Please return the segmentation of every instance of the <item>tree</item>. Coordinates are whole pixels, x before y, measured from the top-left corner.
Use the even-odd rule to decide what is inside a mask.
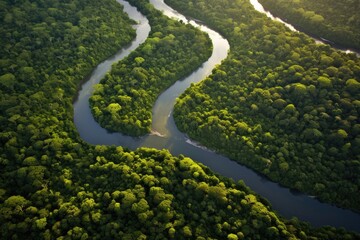
[[[331,88],[332,86],[332,81],[328,78],[324,76],[320,76],[317,80],[320,86],[326,88]]]
[[[83,200],[81,204],[81,210],[85,212],[86,213],[87,213],[93,210],[96,205],[95,200],[91,198],[87,198]]]
[[[359,93],[360,91],[360,83],[355,79],[348,79],[346,82],[346,89],[350,92],[356,94],[354,93]]]
[[[45,228],[47,224],[47,218],[45,217],[43,218],[41,218],[35,221],[35,225],[38,230],[42,230],[45,229]]]
[[[135,195],[129,190],[125,191],[123,191],[122,194],[123,194],[122,203],[126,209],[127,208],[131,206],[132,206],[133,203],[135,203],[137,199]]]
[[[190,227],[188,226],[184,226],[182,230],[183,230],[183,233],[185,237],[191,237],[192,235],[192,231]]]
[[[0,84],[4,86],[3,87],[7,88],[9,90],[13,90],[16,83],[16,77],[11,73],[7,73],[1,76],[0,77]]]
[[[112,114],[110,115],[116,115],[118,111],[120,111],[122,107],[121,107],[119,103],[110,103],[107,107],[106,109]]]
[[[133,211],[137,214],[145,212],[150,208],[148,203],[145,199],[141,199],[138,203],[133,203],[131,208],[132,210]]]
[[[230,240],[238,240],[238,236],[236,234],[230,233],[229,235],[228,233],[227,239]]]
[[[27,207],[30,203],[30,201],[29,201],[22,196],[18,195],[14,195],[16,196],[12,196],[5,200],[4,203],[5,207],[11,208],[13,213],[18,214],[22,213],[25,207]]]

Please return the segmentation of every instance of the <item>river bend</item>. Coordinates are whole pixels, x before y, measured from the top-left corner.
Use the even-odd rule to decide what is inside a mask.
[[[93,85],[98,83],[111,69],[112,64],[124,58],[146,40],[151,29],[146,18],[124,0],[117,0],[124,8],[128,15],[138,23],[135,27],[137,35],[130,45],[120,50],[114,55],[97,66],[88,79],[82,86],[77,99],[74,103],[74,122],[81,137],[90,144],[109,145],[119,145],[133,149],[140,147],[151,147],[159,149],[167,149],[174,155],[182,154],[202,163],[221,175],[232,178],[236,181],[242,179],[253,190],[269,200],[273,208],[286,218],[296,217],[302,220],[310,222],[313,226],[331,225],[337,227],[344,227],[350,230],[360,231],[360,215],[351,211],[338,208],[329,204],[321,203],[313,197],[294,192],[275,183],[247,168],[225,157],[211,151],[193,142],[177,129],[171,114],[176,98],[189,87],[191,83],[199,82],[209,75],[214,67],[227,57],[229,45],[226,39],[216,32],[201,24],[187,18],[169,7],[161,0],[149,0],[154,6],[168,16],[193,25],[208,33],[213,43],[213,51],[211,57],[198,69],[184,79],[178,81],[159,96],[153,109],[152,134],[139,138],[134,138],[117,133],[111,133],[99,126],[92,116],[89,106],[89,98],[92,92]]]

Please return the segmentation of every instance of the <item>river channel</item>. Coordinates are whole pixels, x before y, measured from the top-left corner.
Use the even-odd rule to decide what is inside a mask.
[[[279,185],[256,173],[252,170],[201,146],[187,138],[183,133],[179,132],[174,123],[172,116],[172,111],[176,98],[193,83],[199,82],[209,75],[214,67],[227,57],[229,46],[228,42],[216,32],[197,22],[188,19],[176,11],[167,6],[162,0],[149,0],[153,5],[167,16],[190,23],[209,34],[213,44],[213,51],[211,56],[202,66],[187,77],[178,81],[159,96],[153,109],[153,115],[152,134],[139,138],[134,138],[117,133],[111,133],[100,127],[91,114],[88,101],[93,89],[93,85],[98,83],[111,69],[112,64],[124,58],[146,40],[151,28],[146,18],[124,0],[117,1],[124,6],[125,12],[138,23],[135,27],[137,36],[130,45],[120,50],[114,55],[97,66],[88,79],[82,86],[77,99],[74,103],[74,122],[81,137],[90,144],[103,145],[118,145],[134,149],[141,147],[150,147],[160,149],[167,149],[175,156],[181,154],[188,156],[195,160],[204,164],[217,173],[235,180],[242,180],[254,191],[268,199],[274,209],[283,216],[287,218],[296,217],[301,220],[310,222],[314,226],[321,226],[328,225],[336,227],[344,227],[349,230],[360,231],[360,215],[349,210],[338,208],[329,204],[319,202],[316,198],[292,191]]]

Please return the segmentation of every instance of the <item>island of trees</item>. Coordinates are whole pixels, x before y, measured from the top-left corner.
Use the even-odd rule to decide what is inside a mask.
[[[146,1],[132,1],[148,17],[151,27],[151,32],[147,41],[134,51],[125,59],[112,67],[111,72],[100,83],[95,86],[94,92],[90,100],[90,104],[93,115],[100,125],[108,130],[120,132],[133,136],[141,136],[151,131],[152,113],[152,108],[159,94],[169,87],[176,81],[188,75],[208,59],[212,51],[211,41],[206,34],[188,24],[184,24],[175,20],[167,18]]]
[[[338,204],[340,206],[360,210],[358,194],[360,186],[360,127],[359,123],[360,97],[360,61],[355,54],[346,54],[322,44],[318,45],[313,40],[301,33],[292,32],[280,23],[267,20],[265,16],[256,12],[249,3],[242,1],[178,1],[168,0],[167,2],[189,15],[199,18],[224,35],[229,41],[231,48],[228,58],[213,71],[212,75],[199,84],[192,86],[179,98],[174,110],[174,118],[179,129],[204,145],[219,152],[264,174],[273,180],[289,187],[317,196],[324,201]]]
[[[130,26],[135,23],[124,14],[120,5],[113,0],[31,1],[10,1],[0,0],[0,14],[2,21],[0,31],[2,38],[0,52],[0,164],[0,239],[212,239],[360,239],[360,235],[329,227],[315,229],[295,219],[285,220],[276,214],[266,200],[252,192],[244,184],[216,175],[207,168],[182,155],[174,157],[168,151],[143,148],[132,151],[120,146],[93,146],[82,141],[74,127],[72,101],[77,92],[78,86],[95,65],[130,42],[136,32]]]
[[[360,2],[357,0],[338,1],[334,0],[319,0],[315,1],[309,0],[258,0],[261,4],[275,15],[284,19],[293,25],[309,33],[314,36],[320,37],[327,40],[331,43],[340,45],[344,47],[360,49],[360,20],[359,16],[360,8]]]

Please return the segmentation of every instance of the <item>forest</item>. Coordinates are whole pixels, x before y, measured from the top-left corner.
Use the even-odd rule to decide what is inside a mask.
[[[359,16],[360,8],[360,2],[356,0],[336,1],[338,0],[319,0],[315,1],[309,0],[293,0],[289,1],[281,0],[258,0],[261,4],[275,15],[280,17],[300,29],[305,31],[314,36],[328,40],[329,43],[355,49],[360,49],[360,20]]]
[[[145,5],[146,1],[133,1],[138,7],[143,6],[142,11],[146,13],[151,25],[151,32],[146,42],[139,47],[134,51],[124,60],[113,66],[111,72],[100,83],[96,85],[93,94],[90,99],[91,110],[95,119],[99,122],[101,126],[111,131],[119,132],[133,136],[141,136],[150,132],[152,120],[152,108],[158,96],[176,81],[188,75],[208,59],[212,51],[211,41],[206,34],[188,24],[186,25],[175,20],[165,17],[151,5]]]
[[[131,41],[135,37],[134,22],[123,13],[121,5],[112,0],[62,0],[45,1],[39,0],[8,1],[0,0],[1,33],[0,64],[0,173],[0,239],[221,239],[360,239],[360,234],[330,227],[314,228],[296,219],[286,220],[273,211],[269,203],[248,188],[242,181],[236,182],[215,174],[206,167],[182,155],[173,156],[166,150],[143,148],[132,151],[120,146],[96,146],[85,143],[79,136],[73,122],[73,101],[80,85],[95,66]],[[173,25],[183,30],[183,26]]]
[[[174,117],[178,128],[200,143],[258,171],[275,181],[291,188],[317,196],[323,201],[333,203],[343,207],[360,210],[358,194],[360,185],[360,142],[359,133],[360,61],[355,54],[347,54],[335,50],[324,44],[317,44],[306,35],[290,31],[280,23],[269,21],[259,13],[255,12],[249,3],[240,1],[195,1],[181,2],[169,0],[167,2],[191,16],[196,16],[224,35],[229,41],[231,48],[229,57],[204,81],[189,88],[177,101],[174,111]]]

